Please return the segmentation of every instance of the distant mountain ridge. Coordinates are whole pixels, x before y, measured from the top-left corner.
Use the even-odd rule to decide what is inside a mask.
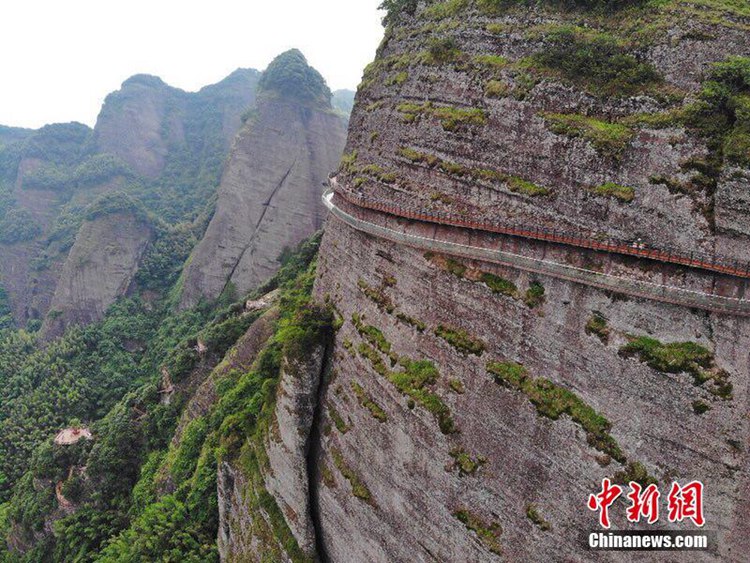
[[[15,322],[21,326],[42,322],[54,300],[68,310],[78,309],[83,318],[93,317],[86,309],[105,310],[133,279],[121,279],[117,285],[122,289],[96,303],[66,302],[62,295],[54,297],[61,275],[82,273],[63,265],[75,242],[85,247],[93,242],[84,240],[91,229],[79,230],[84,209],[98,198],[122,190],[132,194],[150,211],[174,224],[195,219],[210,202],[227,151],[242,122],[242,116],[254,102],[260,72],[252,69],[238,69],[222,81],[191,93],[169,86],[156,76],[136,75],[124,81],[120,89],[107,97],[93,129],[78,123],[48,125],[37,130],[0,126],[0,262],[0,286],[6,291]],[[137,268],[131,264],[123,271],[134,272]]]

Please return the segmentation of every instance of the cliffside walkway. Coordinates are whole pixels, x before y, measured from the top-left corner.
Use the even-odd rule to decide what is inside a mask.
[[[471,259],[476,259],[512,267],[526,271],[579,283],[636,297],[648,299],[720,313],[746,317],[750,317],[750,300],[741,299],[615,276],[562,263],[540,259],[500,250],[462,244],[448,240],[411,233],[407,229],[397,230],[356,217],[337,205],[334,200],[334,194],[355,207],[412,220],[524,237],[521,231],[509,232],[505,226],[485,229],[466,219],[444,214],[431,214],[420,210],[366,200],[361,196],[343,190],[332,180],[332,186],[323,196],[324,203],[334,216],[356,230],[394,242],[418,248]],[[572,245],[608,252],[618,252],[612,243],[600,243],[601,247],[575,244],[568,234],[533,229],[525,229],[532,239]],[[620,253],[680,264],[684,263],[673,260],[661,260],[659,256],[665,255],[665,251],[631,248],[645,253],[629,252]],[[739,277],[750,277],[750,271],[739,266],[731,269],[746,274]],[[734,275],[739,274],[710,267],[704,269]],[[556,238],[546,238],[547,234],[552,234]],[[677,259],[678,255],[666,253]]]
[[[589,235],[572,233],[506,221],[485,222],[472,220],[462,215],[428,211],[411,206],[402,206],[370,199],[341,188],[335,178],[331,180],[334,192],[353,205],[404,218],[483,231],[563,244],[583,248],[644,258],[750,279],[750,261],[743,262],[719,255],[711,255],[695,252],[687,254],[676,249],[658,249],[631,242],[614,239],[601,240]]]

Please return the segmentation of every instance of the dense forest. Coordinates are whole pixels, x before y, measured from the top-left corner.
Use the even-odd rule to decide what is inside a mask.
[[[222,301],[182,313],[144,308],[137,300],[123,300],[112,309],[102,323],[71,331],[41,352],[35,348],[33,336],[25,331],[4,330],[0,371],[2,375],[3,480],[5,504],[0,505],[0,537],[7,537],[9,520],[15,522],[14,544],[28,549],[23,556],[0,550],[0,560],[9,562],[64,561],[216,561],[216,464],[221,459],[242,457],[244,463],[254,464],[243,438],[264,431],[260,419],[268,413],[282,361],[309,348],[310,342],[325,338],[331,327],[331,314],[310,303],[319,235],[284,257],[281,272],[247,299],[254,299],[279,288],[273,335],[265,344],[251,370],[229,370],[218,378],[219,400],[207,415],[189,422],[178,445],[172,440],[179,417],[189,396],[190,378],[215,368],[238,339],[266,310],[245,312],[244,301]],[[55,429],[88,425],[95,438],[70,446],[55,445],[51,438]],[[169,403],[161,400],[166,372],[177,391]],[[60,513],[57,493],[76,507],[72,514]],[[43,533],[47,525],[53,526],[54,536]]]

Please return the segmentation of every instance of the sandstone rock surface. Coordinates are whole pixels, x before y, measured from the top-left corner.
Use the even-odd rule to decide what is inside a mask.
[[[100,216],[84,224],[79,233],[62,270],[51,305],[50,313],[43,326],[43,333],[48,337],[58,336],[70,324],[87,324],[101,319],[109,306],[119,297],[126,294],[137,271],[140,259],[154,235],[153,226],[133,213],[119,213],[114,215]]]
[[[202,299],[213,299],[231,287],[241,295],[272,276],[279,267],[279,257],[283,250],[294,246],[321,228],[326,214],[321,199],[324,182],[339,162],[346,134],[346,119],[332,110],[329,100],[301,100],[294,96],[276,91],[266,91],[259,98],[254,112],[236,138],[219,189],[216,210],[203,239],[197,247],[185,272],[185,284],[181,305],[188,308]]]

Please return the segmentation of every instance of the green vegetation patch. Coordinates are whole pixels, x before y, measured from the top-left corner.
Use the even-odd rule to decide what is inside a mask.
[[[346,462],[340,449],[334,447],[330,450],[335,465],[343,477],[348,480],[352,488],[352,495],[371,505],[375,505],[371,492],[361,478]]]
[[[504,278],[488,272],[482,272],[480,276],[480,281],[489,287],[493,292],[505,295],[511,297],[516,297],[518,294],[518,288],[514,283]]]
[[[687,109],[685,119],[687,126],[705,138],[712,152],[713,165],[717,165],[723,161],[743,167],[750,167],[750,57],[730,57],[726,61],[714,64],[707,79],[703,84],[697,101]]]
[[[551,31],[545,39],[545,48],[531,57],[531,62],[535,68],[554,75],[594,94],[606,96],[629,96],[644,92],[661,84],[662,78],[651,64],[638,58],[630,53],[631,46],[611,34],[573,26],[561,26]]]
[[[687,373],[693,376],[694,385],[700,386],[707,382],[711,382],[710,392],[719,397],[726,399],[732,398],[733,387],[727,372],[716,368],[713,353],[704,347],[694,342],[678,342],[665,344],[656,339],[645,336],[641,337],[631,337],[631,341],[620,349],[620,355],[624,357],[637,357],[651,368],[664,373]]]
[[[389,25],[399,23],[404,18],[408,16],[414,15],[418,4],[418,0],[383,0],[379,7],[379,9],[386,11],[386,15],[383,19],[383,25]]]
[[[578,114],[563,114],[543,113],[542,116],[545,120],[549,129],[554,133],[574,138],[580,137],[587,141],[603,156],[619,159],[635,136],[634,130],[627,126],[617,123],[613,123]]]
[[[382,332],[377,327],[370,325],[365,325],[357,314],[352,315],[352,321],[360,335],[383,354],[388,355],[391,353],[391,345]]]
[[[594,312],[586,324],[585,329],[586,334],[592,335],[596,335],[601,341],[605,345],[609,342],[610,332],[606,319],[598,312]]]
[[[624,203],[629,203],[633,201],[635,196],[635,191],[632,187],[619,185],[613,182],[608,182],[602,185],[589,188],[589,191],[597,195],[613,198]]]
[[[539,414],[553,420],[559,419],[561,415],[566,414],[586,431],[588,444],[621,463],[625,463],[625,456],[614,438],[609,433],[612,424],[573,393],[545,378],[532,378],[524,367],[517,363],[499,362],[488,362],[487,369],[497,383],[522,392],[536,408]]]
[[[423,57],[425,64],[438,65],[444,64],[458,60],[461,56],[461,52],[458,48],[455,40],[449,37],[444,37],[440,38],[433,38],[428,41],[426,55]]]
[[[364,389],[359,383],[352,381],[351,386],[359,402],[359,404],[369,410],[372,416],[380,422],[387,422],[387,415],[383,409],[366,393]]]
[[[450,257],[445,259],[445,270],[450,273],[459,278],[463,278],[467,271],[467,267],[462,263]]]
[[[8,244],[12,244],[29,241],[40,235],[42,231],[41,227],[30,212],[25,209],[10,209],[6,213],[0,220],[0,243]]]
[[[269,65],[261,77],[258,86],[259,90],[275,92],[304,101],[322,103],[329,106],[332,94],[325,81],[318,71],[311,67],[302,53],[296,49],[292,49],[276,57]]]
[[[629,462],[622,471],[616,472],[612,479],[615,484],[626,485],[633,481],[639,483],[641,486],[646,487],[652,484],[658,484],[658,481],[652,476],[648,472],[645,466],[641,463],[636,461],[637,462]]]
[[[423,164],[432,168],[437,168],[448,175],[460,178],[468,177],[479,181],[504,183],[511,192],[518,193],[529,196],[545,196],[550,194],[551,190],[519,177],[506,174],[495,170],[471,168],[457,163],[446,161],[434,155],[423,153],[407,147],[398,148],[397,154],[417,164]]]
[[[508,176],[506,181],[510,190],[514,192],[530,196],[542,196],[547,195],[551,192],[548,189],[516,176]]]
[[[465,393],[465,388],[464,384],[461,380],[457,379],[450,379],[449,384],[451,390],[458,394],[462,394]]]
[[[691,405],[693,409],[694,414],[699,415],[705,414],[707,412],[711,409],[711,406],[703,400],[694,400]]]
[[[488,81],[485,87],[485,95],[492,98],[501,98],[505,97],[509,95],[511,91],[511,87],[506,83],[502,81],[493,79],[493,80]]]
[[[531,283],[524,296],[524,302],[528,307],[533,309],[542,305],[545,301],[545,288],[539,281],[535,281]]]
[[[547,520],[543,518],[535,504],[531,503],[526,506],[526,516],[536,525],[543,531],[547,531],[551,530],[552,526]]]
[[[390,77],[384,83],[389,86],[391,85],[395,85],[402,86],[407,80],[408,82],[409,75],[407,71],[401,71]]]
[[[328,410],[330,418],[332,419],[336,428],[340,433],[344,434],[348,432],[350,428],[344,420],[340,413],[338,411],[333,405],[329,405]]]
[[[396,318],[404,323],[416,328],[417,331],[421,333],[425,331],[427,327],[425,323],[406,314],[402,312],[396,314]]]
[[[444,340],[462,354],[472,354],[477,356],[481,356],[485,350],[486,346],[481,340],[472,336],[466,330],[451,327],[441,324],[435,330],[435,335]]]
[[[454,517],[464,524],[467,529],[474,532],[478,537],[482,544],[494,554],[501,555],[502,551],[499,539],[502,533],[502,529],[499,523],[495,522],[489,523],[485,522],[482,518],[467,509],[463,508],[454,512]]]
[[[458,447],[451,450],[450,455],[454,460],[454,467],[458,469],[461,475],[474,475],[479,468],[487,462],[486,458],[482,456],[473,457],[462,448]]]
[[[391,299],[385,292],[384,288],[376,288],[371,286],[361,278],[358,281],[358,286],[364,294],[378,306],[378,307],[383,309],[390,314],[394,313],[395,307]]]
[[[496,55],[485,54],[473,57],[472,61],[478,66],[496,71],[506,68],[509,64],[508,59],[502,56]]]
[[[412,402],[419,404],[435,416],[441,430],[445,434],[449,434],[455,431],[455,425],[449,408],[438,395],[426,388],[436,383],[439,376],[439,372],[433,363],[425,360],[413,360],[405,357],[397,358],[391,353],[391,360],[396,359],[402,369],[394,371],[386,366],[377,350],[363,341],[359,348],[360,355],[368,360],[376,372],[387,379],[403,394],[409,397]]]
[[[414,122],[423,116],[430,116],[438,119],[441,123],[444,130],[449,131],[456,131],[461,125],[480,126],[486,124],[486,118],[485,113],[482,109],[476,108],[459,108],[448,106],[440,106],[436,105],[431,102],[425,102],[421,104],[409,103],[403,103],[397,106],[397,110],[401,113],[405,122]]]
[[[425,10],[425,15],[429,18],[438,20],[452,17],[458,14],[468,6],[470,0],[447,0],[442,2],[438,2],[431,5]]]

